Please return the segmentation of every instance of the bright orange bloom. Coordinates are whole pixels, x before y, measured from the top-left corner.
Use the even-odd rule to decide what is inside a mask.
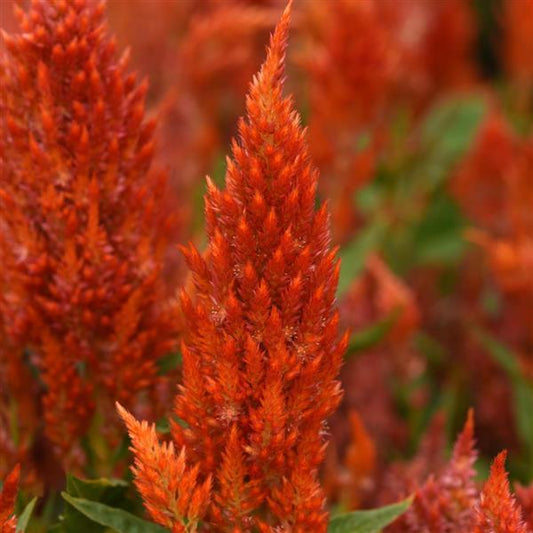
[[[183,383],[176,398],[175,413],[185,424],[173,424],[172,435],[176,446],[184,446],[191,463],[199,467],[199,480],[213,479],[213,498],[204,522],[219,529],[271,531],[272,527],[292,528],[293,532],[326,531],[327,518],[323,495],[317,480],[317,470],[323,458],[326,432],[325,420],[340,401],[340,387],[336,378],[347,339],[338,340],[338,317],[333,307],[339,269],[334,250],[330,249],[327,212],[324,206],[316,213],[314,206],[318,173],[311,165],[303,131],[291,99],[283,96],[284,62],[289,26],[288,7],[271,39],[265,63],[251,85],[247,101],[247,117],[239,123],[239,140],[233,144],[233,158],[228,160],[225,190],[219,191],[209,182],[206,200],[206,213],[209,247],[204,257],[192,245],[184,250],[196,287],[196,301],[183,293],[182,305],[187,325],[187,336],[183,346]]]
[[[290,98],[283,98],[284,59],[289,22],[288,9],[273,35],[265,63],[252,84],[247,100],[247,116],[239,125],[240,137],[233,147],[233,159],[228,160],[225,191],[218,191],[210,182],[206,202],[206,213],[209,247],[205,259],[192,247],[185,251],[198,293],[195,304],[184,294],[183,307],[189,333],[183,349],[184,382],[176,401],[175,414],[188,424],[187,430],[175,424],[172,437],[189,448],[205,475],[215,473],[215,491],[222,494],[221,453],[223,449],[244,475],[231,494],[232,500],[217,498],[211,512],[212,520],[220,526],[235,524],[248,528],[253,522],[252,509],[265,508],[269,523],[291,525],[297,531],[321,531],[327,523],[315,471],[323,458],[324,420],[337,404],[341,393],[336,379],[345,343],[337,340],[337,315],[333,309],[338,271],[334,250],[329,249],[328,219],[325,207],[314,213],[317,173],[310,164],[305,140]],[[230,454],[228,434],[233,431],[244,453],[241,457]]]
[[[10,474],[5,478],[0,496],[0,533],[15,533],[17,520],[14,514],[14,506],[18,488],[20,472],[20,466],[17,464]]]
[[[521,510],[510,491],[509,483],[505,469],[505,463],[507,452],[503,450],[495,459],[491,467],[490,476],[483,488],[480,498],[479,506],[477,509],[477,519],[475,533],[487,533],[488,531],[496,533],[530,533],[530,530],[522,520]]]
[[[172,348],[172,317],[165,305],[164,288],[160,280],[170,220],[165,207],[165,176],[149,172],[153,149],[154,122],[144,122],[144,97],[147,86],[126,73],[127,56],[117,59],[113,40],[107,35],[103,19],[103,5],[87,0],[36,0],[28,13],[18,11],[21,33],[6,37],[7,54],[2,65],[1,77],[3,88],[0,101],[1,155],[0,207],[3,215],[0,227],[0,249],[4,257],[3,282],[13,294],[2,303],[2,314],[7,332],[15,344],[23,342],[31,349],[47,390],[43,400],[47,434],[59,449],[65,464],[84,462],[78,441],[87,430],[95,408],[107,423],[115,398],[131,407],[158,383],[156,360]]]
[[[135,465],[132,469],[136,486],[143,498],[144,504],[154,521],[172,530],[173,533],[191,533],[195,531],[199,520],[203,519],[209,502],[211,487],[211,478],[209,477],[202,483],[198,482],[199,466],[190,468],[186,461],[186,453],[183,447],[178,455],[172,443],[159,444],[154,425],[150,426],[144,421],[140,423],[118,403],[117,410],[126,424],[132,443],[131,449],[135,457]]]

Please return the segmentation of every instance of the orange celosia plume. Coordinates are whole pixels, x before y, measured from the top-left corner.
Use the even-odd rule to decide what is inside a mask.
[[[213,477],[212,501],[204,521],[219,529],[241,531],[271,531],[271,527],[290,528],[293,532],[326,531],[327,516],[316,472],[324,456],[326,418],[339,403],[340,389],[336,378],[347,339],[338,340],[338,318],[333,306],[339,269],[334,250],[330,250],[327,208],[314,209],[317,173],[311,165],[304,136],[290,98],[283,96],[284,62],[289,23],[288,7],[271,39],[265,63],[253,81],[246,103],[248,116],[239,123],[239,140],[233,144],[233,158],[228,160],[225,190],[219,191],[209,182],[206,200],[206,213],[209,247],[204,257],[192,246],[184,250],[196,287],[196,300],[184,294],[181,301],[188,331],[183,347],[183,381],[175,402],[175,414],[185,423],[172,425],[172,438],[178,447],[184,446],[201,482]]]
[[[210,476],[201,484],[197,483],[199,467],[189,468],[186,463],[186,453],[184,447],[177,455],[173,443],[159,444],[154,425],[150,426],[145,422],[140,423],[118,403],[117,408],[127,427],[132,441],[132,450],[135,456],[135,465],[132,469],[137,488],[142,495],[147,509],[154,521],[171,529],[173,533],[194,532],[198,522],[203,518],[209,501],[211,486]]]
[[[522,520],[522,515],[521,510],[510,491],[509,483],[505,469],[505,463],[507,452],[503,450],[495,459],[492,465],[489,478],[483,488],[477,512],[477,520],[475,533],[485,533],[489,531],[496,533],[530,533],[530,530]]]
[[[18,464],[5,479],[0,494],[0,533],[15,533],[17,520],[14,514],[14,506],[18,488],[20,469]]]
[[[146,85],[127,73],[127,55],[117,60],[114,41],[108,36],[103,20],[103,4],[87,0],[36,0],[28,12],[18,11],[21,33],[5,37],[7,52],[0,72],[3,88],[0,100],[1,154],[0,208],[4,214],[0,228],[0,250],[4,258],[3,279],[12,296],[1,301],[4,326],[13,343],[30,347],[47,390],[43,400],[47,434],[61,451],[65,465],[84,462],[77,440],[86,432],[95,408],[106,420],[116,397],[132,409],[140,396],[157,384],[156,359],[171,350],[173,321],[165,304],[165,293],[160,277],[171,219],[164,204],[165,175],[149,172],[153,149],[154,122],[143,120]]]

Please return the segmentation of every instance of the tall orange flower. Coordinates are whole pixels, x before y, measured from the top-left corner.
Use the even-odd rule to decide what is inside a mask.
[[[477,510],[477,520],[475,533],[484,533],[488,531],[496,533],[530,533],[529,529],[522,520],[521,510],[510,491],[509,483],[505,469],[505,460],[508,452],[502,451],[495,459],[491,467],[490,476],[483,488],[480,498],[479,506]]]
[[[171,335],[172,323],[160,277],[170,220],[164,202],[165,176],[149,172],[153,149],[154,123],[144,121],[145,83],[137,83],[135,75],[126,73],[127,55],[117,59],[113,39],[108,36],[103,20],[104,4],[86,0],[36,0],[28,13],[18,11],[21,33],[5,37],[7,52],[2,64],[0,190],[0,247],[4,262],[1,275],[13,296],[2,301],[3,324],[14,343],[25,341],[30,347],[47,390],[43,401],[47,432],[67,465],[84,461],[78,442],[86,431],[95,409],[107,423],[113,399],[119,399],[130,408],[158,383],[156,360],[172,347]]]
[[[16,527],[16,518],[14,515],[14,506],[18,488],[20,469],[19,465],[17,465],[6,478],[5,478],[0,496],[0,533],[15,533]]]
[[[185,446],[187,455],[202,480],[213,478],[213,497],[205,521],[219,529],[271,531],[270,527],[291,528],[294,532],[325,531],[327,519],[322,492],[317,480],[317,470],[323,458],[327,428],[324,421],[338,404],[341,389],[336,378],[347,339],[338,340],[338,316],[333,307],[338,273],[335,251],[330,249],[326,206],[314,211],[317,171],[311,166],[304,134],[290,98],[283,97],[284,65],[290,10],[288,6],[271,39],[265,63],[251,85],[246,104],[248,116],[239,123],[239,140],[233,144],[233,157],[228,160],[225,190],[219,191],[209,182],[206,200],[206,214],[209,245],[204,257],[192,245],[184,251],[197,288],[194,302],[185,293],[181,301],[188,329],[183,347],[183,383],[176,398],[175,413],[185,424],[173,424],[172,437],[178,447]]]

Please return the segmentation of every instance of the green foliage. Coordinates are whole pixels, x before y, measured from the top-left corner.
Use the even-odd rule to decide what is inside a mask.
[[[339,297],[346,293],[353,281],[363,270],[366,259],[371,252],[378,249],[387,229],[387,224],[383,219],[379,219],[369,225],[356,235],[358,236],[340,251],[341,264],[337,294]]]
[[[66,493],[61,493],[67,503],[95,527],[89,531],[106,531],[107,527],[118,533],[164,533],[168,531],[164,528],[156,524],[145,521],[132,514],[120,509],[82,498],[75,498]],[[83,530],[74,528],[75,529],[64,529],[65,532],[72,533]]]
[[[382,319],[361,330],[355,332],[351,337],[348,347],[347,354],[350,355],[370,348],[380,343],[391,329],[396,321],[400,313],[399,314],[399,309],[390,313],[389,315]]]
[[[35,497],[27,504],[22,512],[18,518],[16,529],[16,533],[22,533],[26,532],[28,525],[36,503],[38,499]]]
[[[68,474],[67,479],[67,491],[61,494],[66,502],[61,522],[54,531],[66,533],[74,532],[85,533],[96,533],[106,531],[105,524],[96,521],[73,505],[70,499],[79,500],[86,502],[98,503],[100,505],[111,506],[120,509],[130,508],[131,504],[126,497],[126,493],[128,489],[128,484],[121,480],[108,479],[82,480]]]
[[[430,185],[437,185],[446,179],[451,168],[468,149],[477,133],[479,125],[486,111],[486,103],[477,96],[468,96],[451,98],[434,107],[421,127],[421,153],[425,155],[421,169]]]
[[[390,524],[400,516],[407,511],[412,501],[411,497],[394,504],[371,510],[356,511],[340,515],[332,519],[328,527],[328,533],[379,533],[385,527]]]
[[[528,457],[526,461],[529,465],[529,476],[533,476],[533,383],[524,375],[516,355],[510,349],[486,332],[478,329],[476,333],[479,340],[490,356],[498,363],[508,376],[512,384],[514,412],[517,428]]]

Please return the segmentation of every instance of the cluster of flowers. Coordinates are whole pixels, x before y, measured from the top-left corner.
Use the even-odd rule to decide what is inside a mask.
[[[473,398],[482,423],[480,448],[495,456],[493,447],[519,450],[516,422],[501,429],[512,408],[512,386],[495,363],[489,363],[465,324],[482,324],[516,352],[519,373],[528,387],[533,379],[533,279],[533,218],[528,208],[533,200],[533,138],[514,131],[495,95],[488,96],[492,110],[450,181],[449,191],[472,223],[466,239],[477,244],[457,265],[463,285],[454,296],[458,314],[449,319],[431,287],[440,269],[417,264],[404,278],[393,272],[381,252],[371,253],[342,296],[338,291],[340,269],[337,245],[351,244],[370,217],[353,198],[378,177],[417,158],[419,127],[429,109],[450,90],[478,88],[482,82],[471,56],[476,37],[474,15],[466,1],[337,0],[331,10],[325,2],[304,2],[296,8],[297,65],[309,87],[295,84],[296,93],[308,96],[307,132],[291,98],[284,95],[286,52],[292,6],[285,7],[260,67],[263,39],[279,14],[279,2],[177,2],[152,11],[151,1],[139,0],[126,15],[123,2],[110,0],[109,15],[121,38],[133,41],[133,62],[152,79],[153,87],[128,72],[129,54],[120,55],[104,21],[105,5],[91,0],[33,0],[30,10],[15,9],[19,33],[5,34],[0,67],[0,476],[6,477],[0,497],[0,532],[15,531],[14,505],[19,478],[26,489],[37,492],[61,486],[63,470],[84,475],[122,475],[126,462],[117,452],[125,436],[121,417],[131,436],[135,482],[151,519],[174,532],[217,531],[326,531],[330,506],[337,503],[348,509],[379,506],[413,495],[411,507],[388,531],[460,531],[522,533],[533,531],[533,486],[517,486],[513,496],[505,469],[506,451],[497,455],[483,489],[474,481],[475,443],[472,411],[446,463],[443,419],[438,414],[412,461],[390,461],[387,452],[407,449],[410,429],[400,415],[394,390],[422,379],[428,365],[414,341],[424,329],[457,354],[452,359],[474,381],[477,364],[488,379],[478,380]],[[506,56],[516,114],[533,119],[533,75],[527,54],[533,22],[533,0],[505,0]],[[205,199],[205,251],[182,245],[183,265],[171,246],[203,234],[193,215],[199,175],[212,168],[233,136],[223,187],[208,178]],[[487,282],[502,300],[504,318],[488,319],[479,308],[480,283],[468,284],[482,264],[487,266]],[[346,330],[357,331],[377,323],[385,333],[369,348],[355,348]],[[422,387],[405,394],[406,410],[429,405],[431,392]],[[404,223],[402,212],[388,200],[379,214],[391,225]],[[171,435],[162,443],[152,422],[168,416]],[[393,125],[402,122],[407,146],[401,154]],[[155,101],[159,102],[160,126],[151,118]],[[162,32],[174,35],[177,45],[155,37]],[[359,352],[340,370],[346,352]],[[143,14],[155,24],[145,31]]]

